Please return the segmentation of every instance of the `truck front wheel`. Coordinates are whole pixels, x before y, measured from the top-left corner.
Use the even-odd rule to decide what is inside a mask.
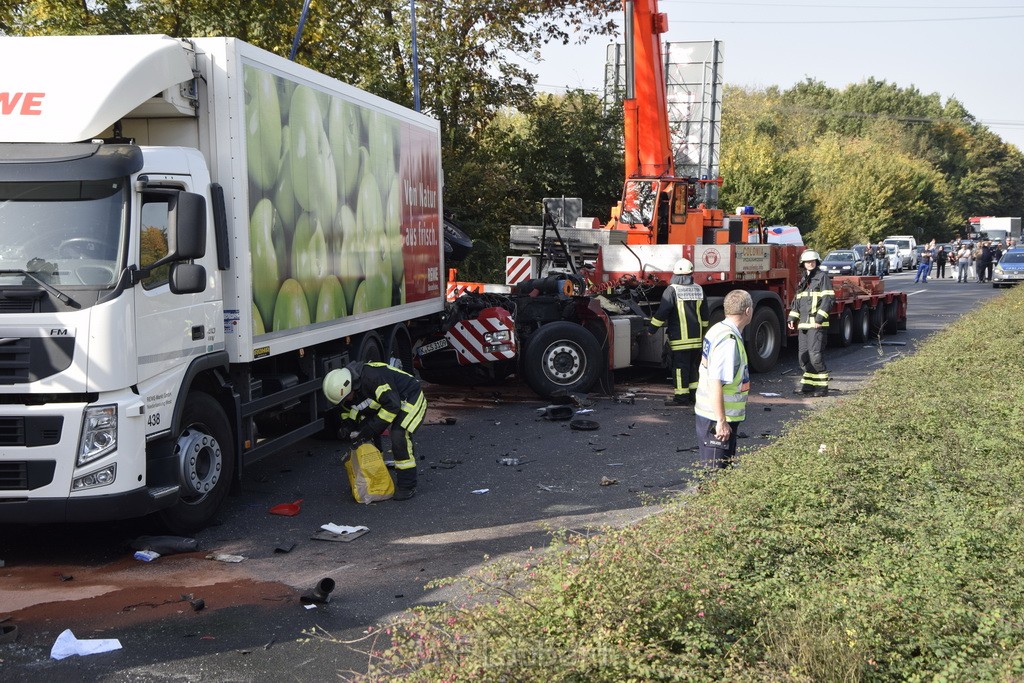
[[[232,434],[229,421],[221,405],[207,393],[195,392],[186,397],[181,423],[181,429],[173,446],[176,457],[180,490],[179,499],[175,505],[160,512],[158,517],[171,533],[185,534],[200,529],[210,522],[224,500],[231,486],[235,462]]]
[[[550,398],[554,391],[588,392],[600,374],[602,353],[598,341],[586,328],[574,323],[559,321],[542,326],[533,336],[528,345],[523,360],[523,372],[527,385],[540,396]]]
[[[747,345],[749,365],[754,372],[762,373],[770,371],[776,364],[781,353],[782,337],[782,324],[778,313],[768,305],[762,305],[755,310],[747,331]]]

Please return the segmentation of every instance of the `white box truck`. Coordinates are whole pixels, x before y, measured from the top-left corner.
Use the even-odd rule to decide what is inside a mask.
[[[0,93],[0,523],[86,521],[159,514],[172,530],[195,529],[209,521],[244,466],[326,428],[330,407],[319,391],[323,374],[353,359],[400,359],[411,367],[413,341],[422,330],[434,330],[444,305],[440,146],[438,122],[232,38],[179,40],[164,36],[0,38],[0,63],[7,64]]]

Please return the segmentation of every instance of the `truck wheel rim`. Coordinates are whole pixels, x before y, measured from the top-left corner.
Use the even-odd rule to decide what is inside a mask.
[[[179,459],[181,480],[186,498],[200,498],[210,493],[217,486],[223,466],[222,448],[213,436],[195,428],[188,428],[182,433],[177,442],[175,452]]]
[[[774,353],[776,341],[776,336],[770,326],[770,323],[760,325],[756,331],[754,345],[760,357],[764,358],[768,358]]]
[[[545,375],[555,382],[561,384],[569,383],[581,374],[585,370],[586,362],[582,351],[578,346],[562,341],[548,347],[543,356],[543,368]]]

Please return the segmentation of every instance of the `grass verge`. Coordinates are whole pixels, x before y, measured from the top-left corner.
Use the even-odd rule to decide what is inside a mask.
[[[707,482],[704,491],[637,525],[589,536],[561,534],[549,551],[522,565],[496,564],[468,579],[466,602],[416,610],[391,628],[389,649],[374,653],[367,680],[454,681],[978,681],[1024,679],[1024,585],[1021,580],[1024,551],[1024,286],[1011,291],[928,340],[915,355],[889,364],[858,393],[791,425],[773,445],[746,456],[741,468]]]

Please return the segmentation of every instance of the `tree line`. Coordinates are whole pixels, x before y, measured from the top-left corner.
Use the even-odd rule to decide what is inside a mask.
[[[810,243],[822,249],[879,239],[895,232],[948,240],[965,226],[968,215],[1024,215],[1024,155],[982,125],[957,100],[871,79],[839,90],[810,79],[786,90],[727,87],[723,97],[721,169],[724,179],[721,206],[753,205],[769,222],[799,225]],[[494,279],[502,272],[510,224],[540,224],[542,197],[581,196],[585,214],[606,221],[621,192],[623,173],[621,108],[605,108],[599,94],[572,89],[563,95],[539,94],[530,65],[544,44],[619,35],[620,0],[417,0],[418,67],[423,111],[440,120],[445,174],[444,208],[475,240],[475,251],[461,267],[463,279]],[[110,0],[10,0],[0,7],[0,35],[40,35],[162,33],[174,36],[234,36],[282,56],[289,55],[302,6],[301,0]],[[300,63],[408,107],[413,104],[409,0],[339,0],[312,4],[295,58]]]

